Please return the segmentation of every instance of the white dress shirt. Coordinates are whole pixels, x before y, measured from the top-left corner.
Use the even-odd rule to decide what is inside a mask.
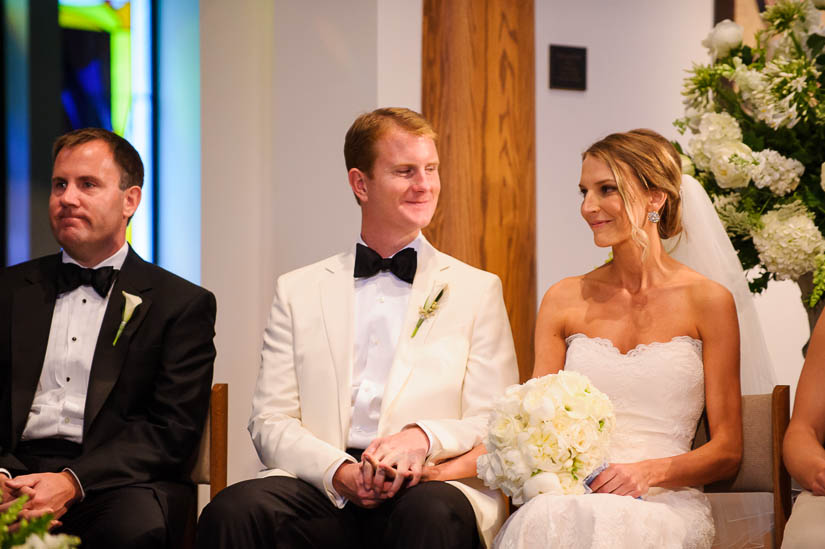
[[[371,277],[354,279],[354,340],[351,400],[352,412],[347,444],[349,448],[365,449],[376,436],[385,386],[393,360],[408,306],[412,285],[398,278],[390,272],[383,271]],[[332,483],[335,472],[346,459],[341,459],[328,469],[324,484],[336,497],[337,507],[343,507],[347,500],[336,493]],[[418,253],[424,237],[420,232],[413,241],[395,252],[411,247]],[[431,433],[419,425],[431,441]],[[363,245],[368,245],[359,237],[358,242]]]
[[[412,284],[399,279],[389,271],[383,271],[371,277],[354,279],[354,340],[351,400],[352,414],[347,447],[365,449],[376,436],[384,390],[407,310]],[[412,248],[418,253],[423,235],[419,234],[413,241],[403,248]],[[359,243],[366,245],[360,238]]]
[[[90,286],[80,286],[74,290],[58,295],[55,304],[43,366],[22,439],[29,440],[48,438],[61,438],[80,444],[82,440],[85,405],[92,362],[102,323],[112,288],[104,299]],[[123,247],[110,257],[93,268],[110,266],[120,270],[128,252],[128,245],[124,243]],[[63,250],[62,257],[64,263],[78,263]]]

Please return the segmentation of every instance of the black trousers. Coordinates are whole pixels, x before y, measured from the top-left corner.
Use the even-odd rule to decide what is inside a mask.
[[[176,548],[180,546],[179,534],[184,535],[185,517],[195,513],[196,495],[194,487],[181,483],[163,481],[96,491],[87,491],[85,499],[77,502],[59,519],[63,524],[54,532],[71,534],[80,537],[83,549],[108,549],[112,548],[141,549]],[[14,455],[24,467],[10,471],[15,475],[62,471],[69,462],[80,454],[81,446],[61,439],[44,439],[20,444]],[[173,527],[167,529],[167,519]]]
[[[445,482],[426,482],[402,491],[394,498],[373,509],[363,509],[349,502],[343,509],[336,508],[321,491],[304,481],[287,477],[268,477],[241,482],[226,488],[204,509],[198,524],[197,549],[345,548],[474,549],[480,546],[474,513],[470,503],[459,489]]]

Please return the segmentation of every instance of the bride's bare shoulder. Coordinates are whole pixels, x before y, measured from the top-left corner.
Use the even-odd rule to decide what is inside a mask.
[[[685,266],[684,265],[679,277],[686,290],[692,304],[703,313],[707,313],[715,311],[735,310],[735,305],[733,297],[729,290],[724,286]]]
[[[547,306],[560,307],[571,306],[582,302],[588,287],[595,285],[600,285],[609,282],[609,276],[606,276],[605,267],[601,267],[589,272],[581,275],[568,277],[557,282],[548,288],[543,297],[541,307]]]

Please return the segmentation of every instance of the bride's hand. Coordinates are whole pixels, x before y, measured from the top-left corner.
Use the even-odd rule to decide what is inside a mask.
[[[650,472],[643,462],[636,463],[625,463],[611,464],[591,482],[590,487],[595,493],[612,493],[618,495],[628,495],[634,497],[640,497],[646,494],[650,486]]]

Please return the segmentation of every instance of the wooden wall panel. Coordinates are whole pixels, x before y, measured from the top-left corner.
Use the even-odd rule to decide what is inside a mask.
[[[424,0],[423,4],[422,109],[439,134],[440,173],[442,184],[440,203],[432,223],[425,231],[427,238],[439,249],[468,263],[496,274],[502,279],[505,299],[515,340],[522,380],[528,378],[533,366],[533,334],[536,314],[535,159],[534,8],[532,0]]]

